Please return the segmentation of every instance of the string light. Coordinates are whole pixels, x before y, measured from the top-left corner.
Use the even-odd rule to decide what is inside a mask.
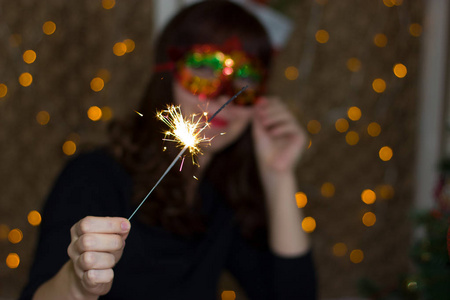
[[[103,80],[105,82],[103,83],[108,83],[110,81],[111,77],[111,76],[110,72],[106,69],[101,69],[97,72],[96,76]]]
[[[365,189],[361,194],[361,199],[364,203],[369,205],[374,203],[376,200],[376,195],[374,191],[370,189]]]
[[[373,41],[376,46],[382,48],[386,46],[388,41],[387,36],[385,34],[379,33],[375,35]]]
[[[381,132],[381,126],[376,122],[372,122],[368,125],[367,130],[368,134],[373,137],[377,137]]]
[[[11,230],[8,235],[8,239],[12,244],[16,244],[22,241],[23,237],[23,234],[21,230],[16,228]]]
[[[320,29],[322,30],[318,30],[315,35],[316,41],[322,44],[327,43],[329,39],[329,34],[326,30]]]
[[[393,67],[393,71],[395,75],[399,78],[404,78],[407,74],[407,70],[406,66],[400,63],[398,63]]]
[[[24,62],[28,64],[33,64],[31,63],[35,62],[37,56],[35,51],[31,50],[26,50],[23,54],[23,58]]]
[[[27,87],[31,85],[33,81],[33,78],[31,74],[27,72],[23,73],[19,76],[19,82],[22,86]]]
[[[359,134],[357,132],[353,131],[348,131],[345,137],[345,139],[347,144],[351,146],[352,146],[356,145],[359,141]]]
[[[335,187],[332,183],[328,182],[326,182],[322,184],[321,188],[321,192],[322,196],[329,198],[334,196],[335,192]]]
[[[114,8],[115,4],[115,0],[102,0],[102,7],[107,10]]]
[[[335,127],[338,132],[343,133],[347,131],[349,127],[349,124],[347,120],[343,118],[339,118],[335,123]]]
[[[228,290],[227,291],[223,291],[221,294],[221,299],[224,300],[235,300],[236,298],[236,293],[234,291]]]
[[[358,107],[354,106],[353,106],[349,108],[347,112],[348,118],[353,121],[356,121],[360,119],[362,114],[360,109]]]
[[[102,110],[97,106],[92,106],[88,109],[87,114],[89,119],[93,121],[99,121],[101,119],[102,115]]]
[[[393,198],[395,193],[394,189],[391,185],[387,184],[382,184],[384,185],[379,185],[376,190],[380,197],[381,198],[386,200],[391,199]]]
[[[305,217],[302,222],[302,228],[305,232],[309,233],[313,232],[316,228],[316,222],[314,218],[310,217]]]
[[[6,96],[8,91],[8,89],[6,84],[0,83],[0,98],[2,98]]]
[[[375,92],[379,93],[383,93],[385,91],[386,87],[386,83],[383,79],[379,78],[376,78],[372,83],[372,87]]]
[[[353,263],[357,264],[362,262],[364,258],[364,254],[362,250],[358,249],[354,249],[356,250],[352,250],[350,254],[350,259]]]
[[[361,61],[358,59],[353,57],[348,59],[346,65],[349,71],[356,72],[360,70],[361,66]]]
[[[112,118],[113,114],[113,113],[112,109],[109,106],[105,106],[101,108],[101,120],[104,121],[108,121]]]
[[[305,193],[301,192],[297,192],[295,195],[296,201],[298,208],[302,208],[306,206],[307,202],[307,197]]]
[[[346,244],[341,242],[334,244],[332,249],[333,253],[333,255],[338,256],[336,257],[341,257],[346,255],[348,250]]]
[[[9,226],[5,224],[0,224],[0,240],[6,240],[8,237],[8,233],[9,235],[10,230]]]
[[[362,221],[365,226],[370,227],[374,225],[376,221],[376,215],[374,213],[370,212],[367,212],[363,215],[362,220]]]
[[[50,114],[46,111],[41,111],[37,113],[36,117],[36,121],[41,125],[47,125],[49,123],[50,119]]]
[[[35,226],[41,225],[40,224],[42,220],[41,214],[37,211],[35,210],[31,210],[33,211],[30,211],[27,217],[27,219],[30,225]]]
[[[412,23],[409,27],[409,32],[412,36],[417,37],[419,37],[422,33],[422,26],[420,24],[416,23]]]
[[[122,56],[127,52],[127,48],[125,43],[121,42],[117,42],[119,43],[115,43],[115,45],[113,47],[113,53],[117,56]]]
[[[6,259],[6,264],[9,268],[14,269],[18,267],[20,263],[20,258],[18,254],[16,253],[9,253]]]
[[[130,52],[134,51],[135,47],[135,42],[131,39],[126,39],[122,42],[125,44],[126,48],[126,53],[130,53]]]
[[[93,91],[97,92],[101,91],[104,87],[104,81],[103,79],[99,77],[96,77],[92,79],[90,83],[90,86]]]
[[[391,148],[387,146],[383,146],[379,151],[379,155],[380,159],[384,161],[388,161],[392,158],[393,154],[393,152]]]
[[[319,121],[315,120],[310,120],[307,125],[307,130],[312,134],[317,134],[319,133],[321,129],[321,125]]]
[[[76,145],[74,141],[68,140],[69,141],[65,141],[62,147],[63,153],[68,156],[75,154],[76,150]]]
[[[293,66],[290,66],[286,68],[284,74],[287,79],[292,81],[297,79],[299,75],[299,73],[298,68],[297,68]]]

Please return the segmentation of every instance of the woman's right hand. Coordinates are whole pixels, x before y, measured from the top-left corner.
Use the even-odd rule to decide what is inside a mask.
[[[130,223],[126,218],[112,217],[95,217],[89,216],[84,218],[71,227],[71,243],[67,250],[72,263],[76,283],[80,294],[84,296],[99,296],[108,293],[111,288],[114,275],[113,268],[121,257],[124,249],[126,239],[131,227]]]

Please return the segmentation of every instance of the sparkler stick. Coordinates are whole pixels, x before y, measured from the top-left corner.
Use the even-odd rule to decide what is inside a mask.
[[[183,120],[181,114],[175,116],[176,120],[174,121],[179,121],[181,126],[188,132],[183,132],[186,134],[191,134],[189,144],[182,140],[180,138],[179,134],[175,133],[169,133],[177,138],[178,138],[178,142],[184,144],[184,146],[180,152],[175,158],[157,182],[141,202],[128,219],[129,222],[132,218],[144,203],[150,195],[160,183],[188,148],[194,149],[190,151],[198,150],[195,144],[196,138],[209,124],[214,117],[226,106],[232,101],[240,95],[248,86],[245,86],[237,93],[218,109],[201,129],[194,133],[190,133],[189,129],[195,128],[199,123],[189,123],[185,120]],[[169,121],[165,120],[161,115],[159,115],[160,119],[164,121],[166,124],[171,125]],[[167,112],[172,115],[174,112],[172,109]],[[191,141],[194,140],[194,142]]]

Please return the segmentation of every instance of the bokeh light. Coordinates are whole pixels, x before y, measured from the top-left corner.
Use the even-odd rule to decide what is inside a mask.
[[[284,73],[286,78],[289,80],[296,80],[298,78],[299,74],[298,68],[297,68],[293,66],[290,66],[286,68]]]
[[[114,7],[116,3],[115,4],[115,0],[102,0],[102,6],[103,8],[108,10],[113,8]]]
[[[97,121],[101,119],[102,115],[102,110],[97,106],[92,106],[88,109],[87,114],[89,119],[93,121]]]
[[[383,0],[384,5],[388,7],[393,7],[394,5],[393,1],[391,0]]]
[[[6,96],[8,91],[7,85],[2,83],[0,85],[0,98],[2,98]]]
[[[131,39],[126,39],[122,42],[126,45],[126,53],[130,53],[130,52],[134,51],[135,47],[135,42]]]
[[[321,187],[321,192],[322,196],[329,198],[330,197],[334,196],[335,192],[335,187],[332,183],[328,182],[325,182]]]
[[[9,226],[5,224],[0,224],[0,240],[6,240],[8,237],[8,233],[9,235],[10,230]]]
[[[422,26],[420,24],[416,23],[412,23],[409,27],[409,31],[411,35],[415,37],[419,37],[422,33]]]
[[[363,215],[362,220],[363,224],[368,227],[369,227],[373,226],[376,222],[376,215],[374,213],[370,212],[367,212]]]
[[[354,106],[351,106],[347,111],[348,118],[353,121],[356,121],[360,119],[362,114],[360,109],[358,107]]]
[[[327,43],[329,39],[329,34],[326,30],[320,29],[322,30],[318,30],[315,35],[316,41],[322,44]]]
[[[348,249],[345,243],[340,242],[333,245],[333,255],[340,257],[345,256],[347,253]]]
[[[22,86],[27,87],[31,85],[33,80],[33,78],[31,74],[27,72],[23,72],[19,77],[19,82]]]
[[[380,159],[384,161],[388,161],[392,158],[393,154],[393,150],[389,147],[387,146],[383,146],[379,151],[379,155]]]
[[[9,253],[6,259],[6,264],[8,267],[9,268],[14,269],[18,267],[20,263],[20,258],[18,254],[16,253]]]
[[[372,87],[375,92],[380,93],[384,92],[386,88],[386,83],[383,79],[379,78],[376,78],[372,83]]]
[[[305,207],[307,203],[307,197],[305,193],[301,192],[297,192],[295,195],[296,201],[298,207],[301,208]]]
[[[8,235],[8,239],[12,244],[16,244],[22,241],[23,237],[23,234],[21,230],[16,228],[11,230]]]
[[[350,254],[350,259],[353,263],[357,264],[362,262],[364,258],[364,254],[362,250],[358,249],[354,249],[356,250],[352,250]]]
[[[109,82],[111,78],[111,74],[110,74],[109,70],[105,69],[101,69],[97,72],[96,76],[102,79],[104,82],[105,83]]]
[[[404,78],[407,74],[407,70],[406,66],[400,63],[394,65],[393,70],[394,74],[399,78]]]
[[[48,35],[52,35],[56,30],[56,24],[52,21],[47,21],[43,24],[42,29],[44,33],[44,34]]]
[[[387,36],[385,34],[379,33],[375,35],[373,41],[376,46],[381,48],[386,46],[388,41]]]
[[[30,225],[35,226],[41,225],[40,224],[42,220],[41,214],[37,211],[35,210],[31,210],[33,211],[30,211],[27,217],[27,219]]]
[[[107,121],[111,119],[113,115],[113,113],[112,109],[108,106],[105,106],[101,108],[101,120],[103,121]]]
[[[97,92],[101,91],[104,87],[104,81],[103,79],[99,77],[96,77],[92,79],[90,83],[90,86],[93,91]]]
[[[368,134],[373,137],[377,137],[381,132],[381,126],[376,122],[372,122],[368,125],[367,130]]]
[[[121,42],[117,42],[113,47],[113,53],[117,56],[122,56],[127,52],[127,48],[125,43]]]
[[[307,130],[312,134],[318,134],[320,132],[321,128],[321,123],[319,121],[315,120],[310,120],[307,125]]]
[[[41,125],[45,125],[49,123],[50,119],[50,114],[46,111],[41,111],[37,113],[36,117],[36,121]]]
[[[370,189],[365,189],[361,194],[361,200],[365,203],[369,205],[369,204],[373,204],[376,200],[376,195],[374,191]]]
[[[346,119],[342,118],[339,118],[335,123],[335,127],[338,132],[343,133],[347,131],[349,127],[349,123]]]
[[[346,141],[347,144],[352,146],[356,145],[359,141],[359,134],[357,132],[353,131],[348,131],[345,137]]]
[[[223,291],[221,294],[221,300],[235,300],[236,298],[236,293],[234,291],[228,290],[227,291]]]
[[[73,155],[76,151],[76,145],[74,141],[68,140],[69,141],[65,141],[62,147],[63,153],[68,156],[69,156]]]
[[[302,228],[305,232],[309,233],[313,232],[316,228],[316,222],[314,218],[310,217],[305,217],[302,222]]]
[[[353,57],[349,59],[348,59],[346,64],[349,71],[356,72],[360,70],[361,66],[361,61],[358,59]]]
[[[35,62],[37,56],[35,51],[31,50],[26,50],[23,54],[23,58],[24,62],[28,64],[33,64],[31,63]]]
[[[377,186],[376,191],[377,193],[380,197],[381,198],[385,200],[391,199],[394,197],[395,191],[393,187],[391,185],[387,184],[385,184]]]

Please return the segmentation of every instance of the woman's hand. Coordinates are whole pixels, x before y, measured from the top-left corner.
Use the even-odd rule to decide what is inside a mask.
[[[271,98],[263,98],[255,105],[255,115],[253,121],[253,133],[256,155],[258,163],[262,172],[276,172],[280,173],[293,172],[305,148],[307,140],[307,136],[305,132],[300,126],[295,118],[284,104],[277,97]]]
[[[111,288],[114,274],[112,269],[122,256],[125,244],[131,225],[127,219],[116,217],[86,217],[75,224],[71,229],[71,243],[68,248],[68,254],[71,259],[76,282],[80,293],[87,296],[98,296],[106,294]]]

